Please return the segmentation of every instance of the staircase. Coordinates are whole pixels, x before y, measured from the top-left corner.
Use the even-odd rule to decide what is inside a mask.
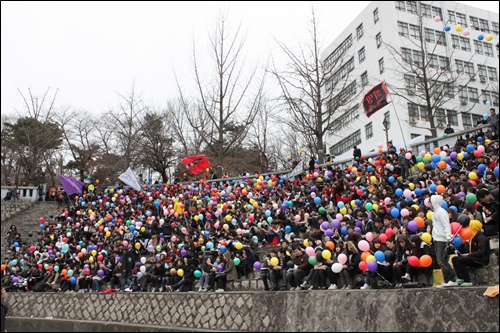
[[[11,225],[16,225],[18,231],[21,235],[21,240],[27,243],[28,247],[34,244],[37,238],[36,230],[39,230],[39,220],[41,216],[48,220],[50,215],[53,215],[57,208],[57,202],[36,202],[20,200],[19,208],[11,207],[10,202],[3,202],[0,208],[1,210],[1,245],[0,250],[1,254],[1,258],[5,258],[8,250],[7,233]],[[28,233],[33,233],[32,238],[28,237]]]

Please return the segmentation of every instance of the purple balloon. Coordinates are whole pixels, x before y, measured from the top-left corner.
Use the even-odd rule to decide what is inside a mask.
[[[331,171],[328,171],[327,173],[327,177],[330,178],[332,178],[333,174]]]
[[[328,222],[327,221],[323,221],[325,222],[322,222],[321,227],[324,231],[325,230],[329,229],[329,225],[330,226]]]
[[[361,228],[357,227],[355,227],[354,230],[355,232],[360,234],[361,232]]]
[[[458,155],[457,153],[453,151],[450,155],[450,158],[454,160],[457,159]]]
[[[358,162],[356,161],[354,161],[353,164],[353,166],[356,166],[354,167],[358,166]]]
[[[119,257],[116,257],[116,262],[117,262],[121,261],[121,257],[117,256]]]
[[[310,190],[312,191],[310,192],[315,192],[316,191],[316,187],[315,186],[311,186]]]
[[[15,283],[19,282],[19,281],[18,277],[14,276],[12,278],[12,282]]]
[[[355,226],[361,228],[362,226],[362,221],[361,220],[357,220],[355,225],[357,225]]]
[[[460,198],[461,198],[465,197],[465,193],[464,192],[460,192],[456,195]]]
[[[217,267],[217,269],[219,273],[224,271],[224,266],[221,264],[220,263]]]
[[[255,268],[253,269],[260,270],[261,268],[261,263],[257,261],[256,261],[253,266]]]
[[[333,220],[331,224],[333,228],[339,228],[341,226],[341,222],[337,219],[333,219]]]
[[[104,275],[104,271],[102,270],[98,270],[98,275],[101,277],[105,276]]]
[[[98,250],[98,246],[97,245],[93,245],[93,250],[97,250],[96,251]]]
[[[367,264],[367,266],[368,270],[372,272],[376,272],[378,268],[378,264],[374,261],[369,261]]]
[[[416,232],[418,230],[418,226],[417,222],[413,221],[409,221],[411,222],[408,222],[408,226],[407,226],[409,231],[414,232]]]
[[[287,206],[284,202],[281,206],[282,211],[283,210],[286,210],[287,208]]]
[[[325,231],[325,235],[329,237],[332,237],[334,235],[334,231],[332,229],[328,229]]]
[[[164,234],[162,233],[160,233],[160,238],[163,238],[164,236]]]
[[[187,251],[184,249],[182,250],[181,251],[181,256],[185,257],[187,255]]]

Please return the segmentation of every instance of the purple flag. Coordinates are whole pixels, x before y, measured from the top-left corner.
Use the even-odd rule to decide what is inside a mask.
[[[74,194],[76,193],[81,194],[83,189],[84,183],[73,178],[61,175],[59,175],[59,177],[61,181],[64,188],[68,195]]]

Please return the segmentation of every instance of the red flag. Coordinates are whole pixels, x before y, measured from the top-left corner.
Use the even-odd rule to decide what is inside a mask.
[[[181,161],[191,173],[196,174],[200,173],[201,172],[206,170],[204,169],[210,168],[210,164],[208,160],[205,155],[200,155],[196,156],[190,156],[185,158]]]
[[[385,82],[381,82],[366,93],[363,100],[363,105],[365,112],[365,114],[368,118],[376,112],[382,108],[390,103],[387,99],[388,95],[388,91]]]

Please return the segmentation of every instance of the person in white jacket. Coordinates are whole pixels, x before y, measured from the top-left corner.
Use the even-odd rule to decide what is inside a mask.
[[[443,199],[441,195],[432,195],[430,200],[433,208],[432,227],[432,232],[433,244],[435,249],[437,261],[442,271],[444,280],[443,284],[439,285],[438,288],[458,286],[455,273],[449,263],[449,255],[446,250],[448,241],[452,237],[451,233],[451,229],[448,212],[442,207]]]

